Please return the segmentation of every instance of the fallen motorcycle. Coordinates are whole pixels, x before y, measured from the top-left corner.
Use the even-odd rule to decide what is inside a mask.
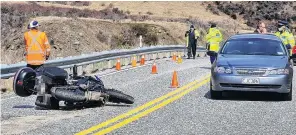
[[[59,109],[59,102],[64,101],[65,106],[79,106],[86,107],[103,105],[107,102],[119,103],[132,104],[134,103],[134,98],[118,90],[105,88],[103,82],[96,75],[95,77],[89,76],[77,76],[77,68],[75,65],[73,69],[73,74],[69,74],[63,69],[56,67],[41,67],[37,69],[33,70],[32,68],[26,67],[19,69],[17,73],[15,74],[13,84],[13,89],[15,93],[19,96],[23,97],[27,97],[31,95],[37,95],[35,105],[41,107],[49,109]]]

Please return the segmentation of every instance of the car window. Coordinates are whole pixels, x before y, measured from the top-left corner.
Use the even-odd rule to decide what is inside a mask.
[[[226,54],[245,55],[277,55],[279,56],[286,55],[285,49],[283,48],[283,44],[279,41],[272,40],[266,39],[237,39],[233,40],[230,40],[226,42],[222,49],[221,54]]]

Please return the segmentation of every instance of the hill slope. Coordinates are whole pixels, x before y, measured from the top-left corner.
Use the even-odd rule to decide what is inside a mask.
[[[19,62],[25,59],[22,56],[24,50],[23,39],[23,34],[29,21],[34,20],[38,20],[42,25],[41,30],[46,31],[51,42],[53,49],[51,59],[73,55],[79,55],[83,53],[106,50],[117,48],[130,48],[138,46],[138,35],[144,35],[144,45],[168,44],[185,44],[184,33],[192,22],[201,32],[202,38],[206,33],[209,22],[216,22],[226,38],[235,33],[242,30],[253,31],[253,26],[259,19],[268,21],[271,25],[277,18],[272,11],[293,21],[295,2],[286,3],[282,2],[180,2],[105,2],[59,2],[2,2],[1,5],[1,40],[1,63],[9,64]],[[199,43],[202,46],[205,42],[203,37]]]

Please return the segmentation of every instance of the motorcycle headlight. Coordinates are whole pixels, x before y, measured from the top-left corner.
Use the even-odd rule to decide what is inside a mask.
[[[232,72],[231,68],[227,67],[215,67],[214,70],[214,72],[223,74],[223,73],[227,74],[231,74]]]
[[[289,74],[289,69],[276,69],[268,71],[268,74],[271,75],[284,75]]]

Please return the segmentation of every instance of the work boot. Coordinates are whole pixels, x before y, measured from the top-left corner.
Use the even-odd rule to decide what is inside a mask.
[[[190,59],[190,57],[187,57],[187,59]]]
[[[195,56],[193,56],[193,59],[195,59]]]

